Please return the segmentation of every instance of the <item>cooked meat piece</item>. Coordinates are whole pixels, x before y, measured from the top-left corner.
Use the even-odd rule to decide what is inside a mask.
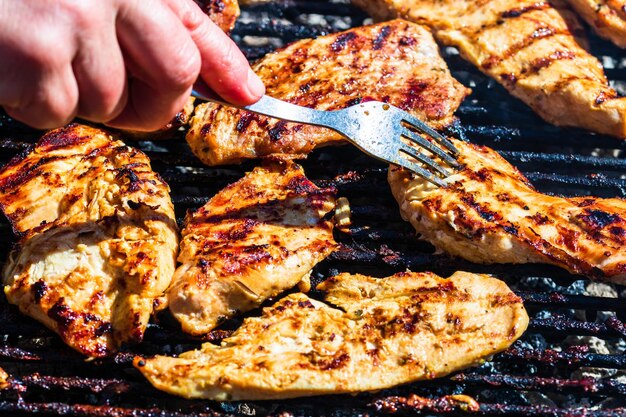
[[[256,168],[242,179],[221,191],[203,207],[187,217],[183,231],[179,261],[182,265],[177,269],[168,295],[170,310],[182,325],[184,331],[196,335],[207,333],[225,319],[257,307],[269,297],[273,297],[303,281],[307,284],[310,270],[333,251],[336,245],[332,235],[332,223],[324,218],[334,207],[334,190],[318,188],[306,178],[301,168],[292,162],[284,162]]]
[[[307,107],[329,110],[344,108],[364,100],[385,101],[411,112],[434,127],[440,128],[451,123],[454,111],[469,91],[452,78],[430,33],[423,27],[405,21],[398,20],[381,24],[352,29],[345,32],[297,42],[280,51],[270,54],[252,67],[265,83],[268,95]],[[327,129],[286,122],[211,103],[198,105],[187,138],[193,152],[206,164],[215,165],[239,162],[245,159],[275,154],[301,155],[310,152],[314,147],[342,141],[342,136]]]
[[[115,140],[101,130],[79,125],[71,125],[48,133],[28,152],[15,158],[0,170],[0,206],[19,238],[18,246],[10,255],[3,272],[4,289],[9,302],[59,334],[66,343],[83,354],[96,357],[111,354],[121,343],[141,341],[156,299],[163,295],[173,276],[178,241],[174,213],[167,184],[152,170],[146,155]]]
[[[404,218],[408,219],[421,236],[441,250],[477,263],[550,263],[566,269],[570,272],[621,284],[626,283],[626,201],[619,199],[601,199],[592,197],[566,198],[545,195],[536,191],[522,174],[493,150],[461,141],[454,141],[460,152],[459,161],[464,168],[446,179],[446,188],[437,188],[403,170],[390,167],[389,182]]]
[[[626,0],[566,0],[596,32],[602,37],[610,40],[617,45],[626,49]]]
[[[521,300],[502,282],[489,276],[458,272],[447,280],[430,273],[405,272],[381,279],[358,275],[340,274],[317,287],[327,293],[326,300],[334,307],[312,299],[301,293],[290,295],[264,310],[261,318],[247,318],[239,329],[219,346],[207,343],[199,350],[184,353],[178,358],[159,356],[147,360],[136,358],[134,364],[158,389],[188,398],[202,398],[219,400],[276,399],[313,395],[349,393],[382,389],[417,380],[432,379],[480,363],[486,358],[509,347],[526,329],[529,320]]]
[[[438,40],[444,44],[456,46],[464,57],[486,74],[494,78],[513,94],[531,107],[548,122],[558,125],[580,127],[626,139],[626,98],[618,98],[617,94],[608,84],[600,62],[578,44],[573,34],[580,30],[577,20],[569,10],[558,8],[550,2],[533,0],[484,1],[466,0],[352,0],[378,18],[402,17],[430,26]]]
[[[240,13],[239,5],[237,0],[195,0],[196,3],[208,14],[212,21],[218,25],[224,32],[229,33],[233,28]]]

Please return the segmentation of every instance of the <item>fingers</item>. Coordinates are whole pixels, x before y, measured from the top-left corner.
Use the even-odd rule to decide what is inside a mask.
[[[116,15],[110,7],[104,7],[100,2],[92,5],[92,14],[99,17],[88,22],[89,28],[84,28],[77,40],[78,44],[77,53],[72,63],[73,70],[80,93],[78,107],[78,116],[82,118],[96,122],[107,122],[118,116],[126,105],[127,101],[127,78],[123,55],[117,40],[115,23]]]
[[[162,0],[128,0],[122,2],[117,19],[117,28],[118,38],[124,53],[126,64],[130,77],[128,103],[118,116],[107,124],[121,128],[133,128],[139,130],[155,130],[166,124],[184,105],[189,95],[193,82],[197,79],[200,68],[200,56],[197,48],[181,21]]]
[[[247,105],[257,101],[264,94],[265,89],[260,79],[252,71],[244,55],[230,38],[202,12],[195,2],[191,0],[166,0],[167,3],[186,27],[198,49],[202,58],[201,77],[210,88],[227,101],[239,105]]]
[[[30,97],[15,106],[5,105],[6,112],[15,119],[39,129],[47,129],[56,127],[66,124],[74,118],[78,111],[78,88],[69,62],[65,67],[33,73],[17,82],[30,86],[30,91],[26,93]]]
[[[34,127],[44,129],[58,126],[66,123],[74,117],[77,111],[78,97],[78,89],[70,63],[74,52],[74,43],[64,28],[52,28],[44,32],[29,30],[29,26],[16,28],[14,21],[31,23],[37,26],[41,23],[28,1],[16,3],[9,20],[7,15],[0,15],[0,54],[2,61],[0,68],[0,103],[12,117]]]

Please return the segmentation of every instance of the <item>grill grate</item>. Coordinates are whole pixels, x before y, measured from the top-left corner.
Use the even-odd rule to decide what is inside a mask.
[[[481,408],[471,413],[480,416],[626,416],[626,325],[626,288],[592,283],[553,267],[532,265],[505,265],[483,266],[434,254],[431,245],[417,240],[411,226],[401,220],[386,181],[386,167],[349,147],[317,150],[303,164],[309,177],[322,186],[333,185],[351,202],[353,225],[336,234],[343,247],[314,270],[314,284],[339,271],[355,271],[381,276],[409,268],[416,271],[431,270],[444,276],[458,270],[493,273],[508,282],[524,300],[532,319],[529,330],[512,348],[479,367],[438,380],[407,385],[373,394],[310,398],[285,401],[222,403],[177,399],[154,390],[130,367],[133,354],[176,354],[199,345],[201,341],[182,334],[165,314],[149,327],[144,343],[111,358],[88,363],[61,343],[56,336],[5,303],[0,303],[0,366],[11,375],[4,390],[0,391],[0,413],[11,415],[35,414],[124,416],[307,415],[354,415],[377,414],[464,415],[468,413],[446,400],[445,395],[466,394],[478,400]],[[492,147],[519,167],[541,191],[554,194],[626,197],[625,142],[573,129],[560,129],[550,126],[463,60],[453,48],[442,49],[454,76],[474,91],[457,112],[461,123],[451,128],[452,133]],[[369,22],[364,14],[342,1],[285,0],[246,8],[232,36],[251,60],[295,39],[325,34]],[[151,157],[154,167],[171,186],[179,220],[187,210],[202,206],[208,197],[255,166],[253,162],[236,167],[206,168],[192,156],[179,131],[171,140],[137,144]],[[41,134],[4,117],[0,118],[0,163],[26,148]],[[591,38],[592,51],[601,58],[618,91],[626,92],[626,62],[621,51],[596,38]],[[233,321],[203,339],[217,342],[239,324]],[[0,238],[0,251],[6,255],[12,242]],[[0,223],[2,235],[10,237],[10,226]],[[432,399],[418,402],[413,394]]]

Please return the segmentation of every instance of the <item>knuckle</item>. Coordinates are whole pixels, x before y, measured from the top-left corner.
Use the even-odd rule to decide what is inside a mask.
[[[201,66],[201,60],[199,52],[193,45],[182,49],[172,61],[171,67],[167,74],[168,88],[178,91],[182,91],[188,89],[196,80],[199,74]]]

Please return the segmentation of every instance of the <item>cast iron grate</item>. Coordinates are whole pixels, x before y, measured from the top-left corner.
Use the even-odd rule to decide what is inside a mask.
[[[483,416],[626,416],[626,308],[624,287],[594,283],[550,266],[531,265],[515,266],[508,265],[480,266],[434,253],[431,246],[417,240],[411,227],[402,221],[386,182],[386,167],[348,147],[317,150],[303,164],[308,175],[320,185],[333,185],[351,202],[353,225],[337,234],[344,247],[314,270],[314,284],[340,271],[356,271],[381,276],[409,268],[416,271],[431,270],[444,276],[458,270],[493,273],[506,281],[523,297],[532,319],[528,332],[510,349],[482,365],[446,378],[355,396],[334,396],[281,401],[224,403],[185,400],[163,394],[150,387],[130,365],[133,354],[176,354],[199,345],[200,341],[181,334],[166,316],[150,326],[144,342],[109,359],[90,362],[66,348],[52,333],[6,304],[0,302],[0,366],[11,375],[6,388],[0,392],[0,412],[11,415],[38,414],[85,416],[91,415],[140,416],[294,415],[374,415],[391,413],[429,415],[468,415],[441,397],[463,393],[477,399],[481,407],[472,414]],[[518,167],[544,192],[568,195],[595,195],[603,197],[626,197],[625,158],[626,143],[574,129],[559,129],[546,124],[492,81],[464,62],[452,48],[442,49],[454,76],[474,91],[458,111],[460,123],[451,129],[456,134],[495,148]],[[292,40],[333,32],[368,22],[366,15],[342,1],[282,0],[246,8],[232,35],[252,60]],[[199,208],[212,194],[243,175],[255,163],[217,168],[205,168],[188,150],[181,131],[168,141],[137,143],[152,159],[154,168],[170,183],[179,220],[187,209]],[[2,164],[41,135],[5,117],[0,120],[0,160]],[[603,60],[607,73],[621,92],[626,91],[626,62],[621,51],[594,37],[591,50]],[[5,257],[11,245],[9,225],[0,222],[0,250]],[[234,321],[221,330],[212,332],[204,340],[219,341],[238,324]],[[426,401],[410,401],[413,394],[430,399]]]

